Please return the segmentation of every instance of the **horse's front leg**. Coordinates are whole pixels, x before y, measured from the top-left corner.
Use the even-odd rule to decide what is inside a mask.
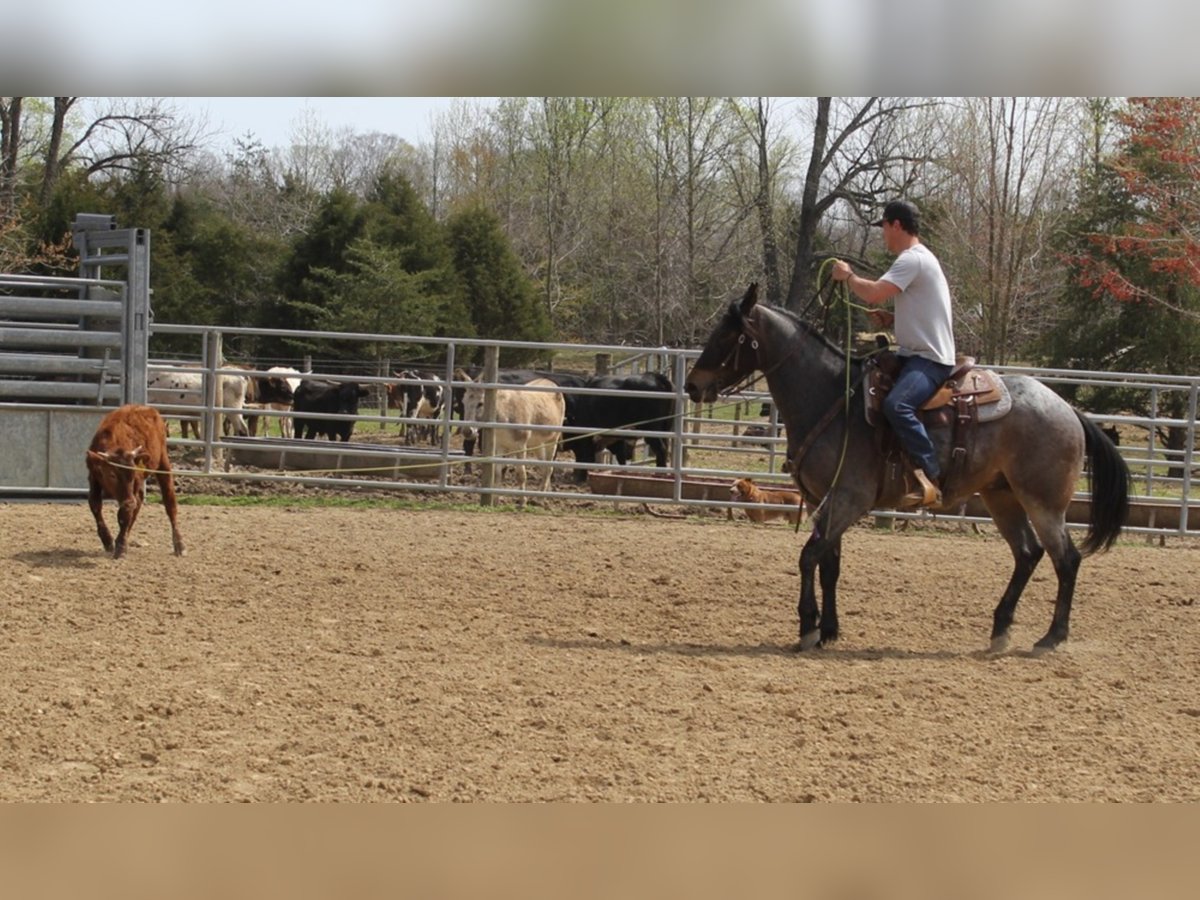
[[[837,638],[836,584],[840,569],[840,540],[829,541],[819,537],[814,533],[805,544],[799,559],[801,586],[798,608],[799,624],[799,643],[796,649],[802,651],[811,649],[827,639],[831,641]],[[824,605],[824,615],[818,607],[816,595],[816,578],[819,566]]]
[[[840,571],[841,537],[832,542],[819,562],[819,575],[822,593],[820,621],[820,645],[831,644],[839,638],[839,631],[836,596],[837,587]]]

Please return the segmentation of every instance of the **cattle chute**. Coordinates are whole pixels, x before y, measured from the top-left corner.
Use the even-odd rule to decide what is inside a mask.
[[[86,496],[88,482],[83,453],[101,418],[118,405],[146,402],[146,368],[151,317],[149,282],[150,234],[145,228],[119,228],[113,215],[78,214],[73,227],[74,243],[81,259],[78,278],[0,274],[0,497]]]

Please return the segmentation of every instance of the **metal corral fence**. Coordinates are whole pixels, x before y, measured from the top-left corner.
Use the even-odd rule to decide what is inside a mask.
[[[206,375],[205,396],[194,406],[160,405],[165,415],[199,415],[205,426],[200,439],[170,438],[173,448],[199,448],[200,453],[184,454],[180,474],[261,482],[283,481],[318,486],[427,493],[476,495],[486,504],[498,497],[532,497],[546,500],[563,495],[573,470],[587,470],[586,486],[569,488],[574,499],[734,510],[748,505],[730,500],[731,481],[746,476],[767,487],[791,487],[791,479],[782,472],[787,442],[765,390],[749,390],[719,403],[697,406],[681,390],[685,375],[699,351],[605,345],[551,344],[336,332],[302,332],[155,324],[151,340],[151,371],[199,366]],[[648,431],[644,425],[605,434],[630,438],[663,437],[670,440],[669,467],[659,470],[643,456],[619,470],[609,461],[586,465],[561,454],[552,464],[559,491],[515,490],[487,467],[502,460],[465,456],[461,450],[451,402],[442,405],[433,444],[403,443],[397,433],[431,421],[388,413],[386,391],[388,384],[440,382],[459,389],[466,383],[455,375],[467,362],[488,356],[493,368],[474,367],[484,386],[512,390],[549,390],[497,383],[494,356],[506,349],[525,349],[546,360],[568,358],[565,368],[582,374],[657,371],[669,376],[677,407],[670,431]],[[1133,474],[1131,533],[1200,535],[1200,515],[1191,496],[1199,378],[1043,369],[1008,366],[996,370],[1031,375],[1052,386],[1109,386],[1147,393],[1150,416],[1094,415],[1098,424],[1120,428],[1119,447]],[[361,385],[367,394],[355,419],[357,431],[353,443],[224,435],[217,426],[220,416],[238,411],[220,405],[212,384],[214,375],[260,375],[271,365],[293,365],[307,377]],[[343,341],[373,348],[373,358],[356,363],[242,358],[235,367],[224,359],[223,347],[250,344],[263,335],[301,341]],[[169,335],[195,342],[186,364],[155,363],[154,338]],[[1160,416],[1166,394],[1184,394],[1187,418]],[[654,392],[615,392],[565,386],[563,394],[662,397]],[[968,503],[952,521],[988,522],[981,503]],[[1168,428],[1184,429],[1183,450],[1165,450],[1159,435]],[[1080,484],[1073,524],[1081,527],[1089,497]],[[876,511],[879,521],[922,518],[932,514]],[[418,374],[400,380],[394,373],[407,370]],[[313,414],[316,419],[341,417]]]
[[[113,216],[81,214],[75,219],[73,237],[80,261],[80,278],[0,274],[0,494],[45,497],[77,495],[86,478],[83,452],[107,409],[127,402],[145,402],[145,370],[150,323],[149,234],[143,229],[119,229]]]

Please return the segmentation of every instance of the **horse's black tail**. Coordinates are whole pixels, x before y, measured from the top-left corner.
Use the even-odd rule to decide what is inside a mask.
[[[1119,535],[1128,517],[1130,472],[1116,446],[1095,423],[1075,411],[1085,431],[1089,490],[1091,494],[1089,530],[1080,548],[1084,556],[1109,549]]]

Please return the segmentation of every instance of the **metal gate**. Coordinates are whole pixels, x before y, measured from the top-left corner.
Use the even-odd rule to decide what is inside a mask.
[[[149,282],[150,233],[145,229],[119,229],[113,215],[78,214],[73,226],[74,242],[80,257],[79,278],[0,274],[0,497],[75,497],[87,493],[85,451],[101,418],[112,408],[128,402],[146,402],[146,368],[151,317]]]

